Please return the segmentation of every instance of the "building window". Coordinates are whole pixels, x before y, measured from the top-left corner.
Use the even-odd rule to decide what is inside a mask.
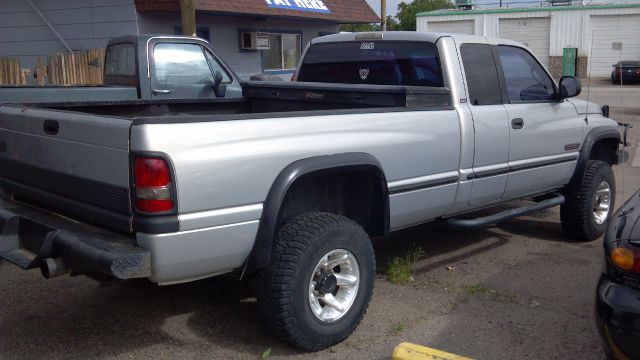
[[[270,43],[270,50],[263,50],[263,64],[264,70],[291,70],[295,69],[300,58],[301,54],[301,46],[302,38],[301,34],[277,33],[269,33]]]

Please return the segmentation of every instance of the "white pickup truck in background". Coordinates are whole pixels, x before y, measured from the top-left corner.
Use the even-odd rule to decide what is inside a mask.
[[[243,276],[255,275],[260,288],[258,310],[274,334],[305,350],[320,350],[347,338],[363,317],[373,292],[375,261],[370,238],[432,220],[460,228],[474,228],[560,204],[563,230],[572,238],[588,241],[599,237],[607,225],[614,205],[615,183],[611,166],[619,162],[620,135],[617,124],[596,105],[572,98],[580,92],[579,80],[567,76],[557,84],[526,47],[512,41],[470,36],[406,32],[335,34],[314,39],[305,51],[294,83],[259,82],[242,84],[244,97],[211,99],[205,106],[193,107],[142,101],[72,107],[4,105],[0,107],[0,185],[6,194],[0,202],[0,257],[27,269],[39,267],[46,278],[70,272],[98,278],[145,278],[162,285],[195,280],[234,271]],[[534,200],[529,205],[481,218],[459,220],[458,215],[524,197]]]

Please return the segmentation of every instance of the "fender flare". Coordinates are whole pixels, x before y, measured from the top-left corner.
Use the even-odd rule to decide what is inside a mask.
[[[595,144],[604,139],[615,139],[618,143],[621,137],[619,131],[615,128],[607,126],[603,126],[594,128],[588,132],[584,139],[583,143],[572,179],[571,180],[571,184],[581,180],[583,172],[590,157],[590,155]]]
[[[335,174],[353,170],[364,170],[377,172],[380,179],[383,192],[383,208],[384,222],[383,227],[385,236],[389,231],[390,221],[389,198],[386,178],[382,167],[377,159],[369,153],[354,152],[312,157],[296,161],[285,167],[278,175],[272,184],[264,203],[260,223],[252,249],[245,265],[245,271],[252,272],[268,265],[271,259],[273,248],[279,227],[279,221],[284,201],[287,193],[295,182],[306,175],[313,174]]]

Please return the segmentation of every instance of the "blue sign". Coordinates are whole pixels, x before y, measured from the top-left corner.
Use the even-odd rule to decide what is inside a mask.
[[[322,0],[265,0],[265,1],[269,8],[279,8],[306,11],[313,12],[332,13],[327,7]]]

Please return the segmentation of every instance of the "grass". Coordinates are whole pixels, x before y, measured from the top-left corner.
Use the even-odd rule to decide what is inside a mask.
[[[415,263],[425,256],[425,252],[419,247],[417,247],[407,255],[394,257],[387,266],[386,277],[389,282],[396,284],[405,284],[414,281],[415,269]]]
[[[488,293],[489,291],[487,288],[480,284],[475,284],[477,285],[472,285],[466,286],[464,290],[465,294],[470,296],[475,294],[478,293]]]
[[[397,323],[390,329],[389,334],[389,335],[394,336],[400,335],[405,329],[405,325],[402,323]]]
[[[489,289],[483,285],[479,284],[469,285],[465,287],[462,296],[460,299],[460,303],[465,303],[469,301],[474,295],[483,295],[494,301],[505,303],[511,303],[516,301],[518,297],[517,295],[510,294],[499,292],[493,289]]]
[[[272,350],[271,346],[270,348],[269,346],[258,358],[258,360],[262,360],[266,359],[271,356]]]

